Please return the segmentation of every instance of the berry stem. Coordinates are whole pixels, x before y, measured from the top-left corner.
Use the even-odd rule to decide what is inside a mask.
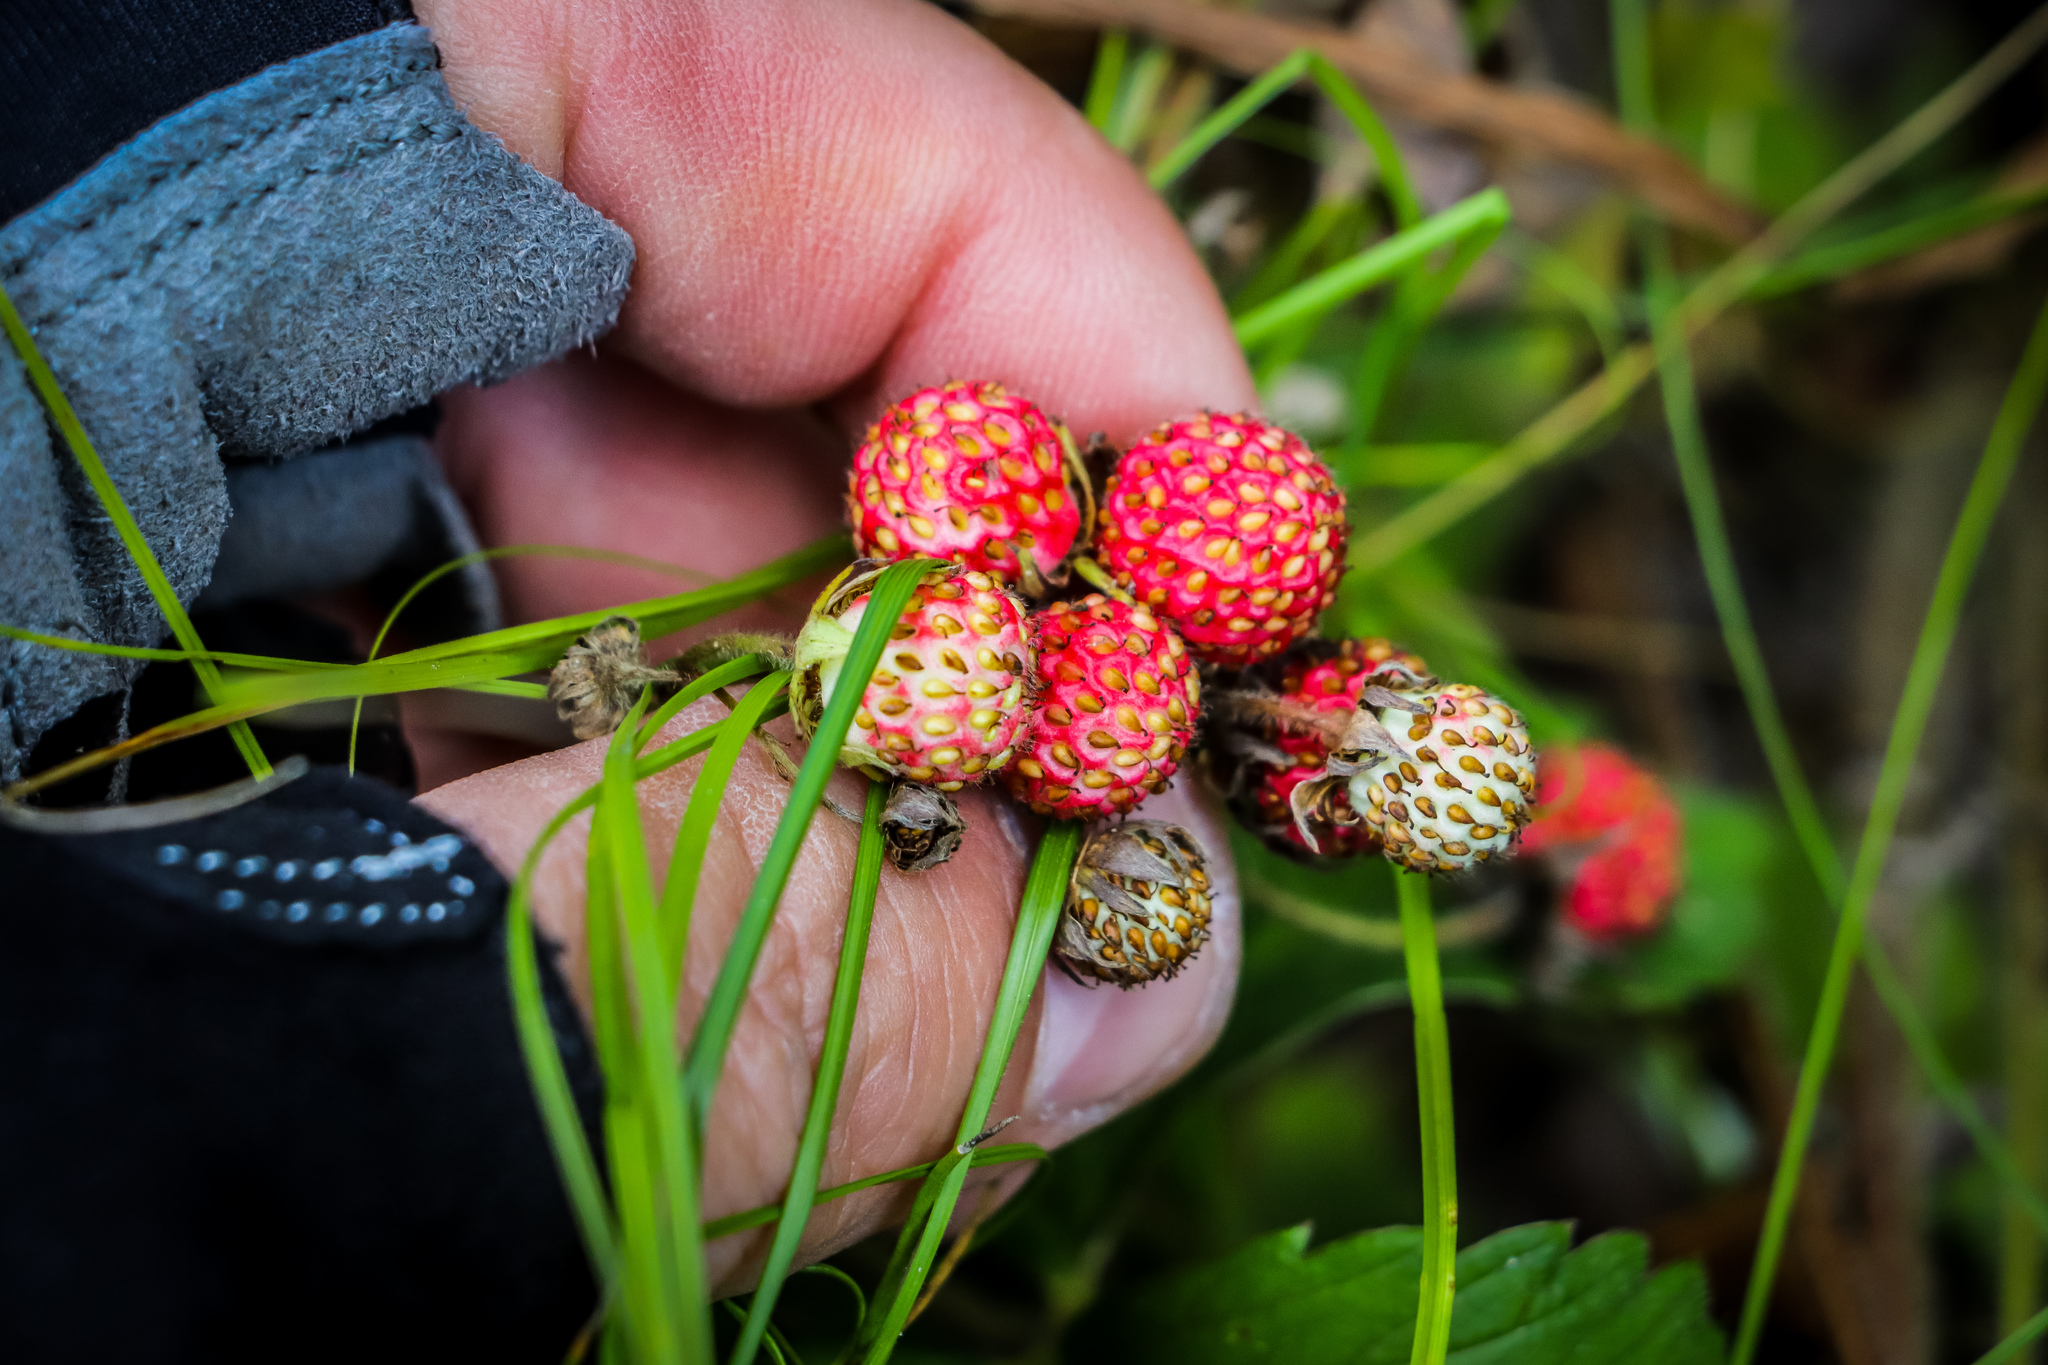
[[[1414,1018],[1425,1213],[1422,1272],[1411,1365],[1441,1365],[1447,1354],[1455,1286],[1457,1215],[1454,1130],[1448,1032],[1436,938],[1427,876],[1395,870],[1408,985]]]
[[[1110,599],[1128,605],[1135,604],[1131,594],[1117,584],[1113,577],[1099,562],[1087,555],[1077,555],[1072,561],[1072,567],[1077,576]]]

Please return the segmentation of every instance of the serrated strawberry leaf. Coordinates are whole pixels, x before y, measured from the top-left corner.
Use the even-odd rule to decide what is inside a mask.
[[[1220,1260],[1159,1282],[1136,1298],[1146,1311],[1125,1316],[1125,1359],[1221,1365],[1283,1360],[1293,1365],[1406,1365],[1411,1350],[1422,1242],[1420,1229],[1399,1226],[1367,1232],[1310,1252],[1306,1225],[1259,1239]],[[1509,1229],[1460,1252],[1449,1359],[1452,1365],[1719,1365],[1724,1356],[1721,1335],[1708,1316],[1704,1278],[1695,1264],[1672,1265],[1649,1275],[1646,1241],[1636,1233],[1606,1233],[1572,1250],[1570,1224],[1542,1223]]]

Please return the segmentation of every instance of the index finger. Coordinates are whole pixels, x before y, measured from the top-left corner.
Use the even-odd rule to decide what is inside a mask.
[[[672,381],[725,403],[768,407],[828,401],[844,420],[863,421],[887,400],[945,378],[1001,380],[1085,430],[1127,437],[1194,409],[1250,406],[1255,392],[1214,287],[1165,206],[1069,106],[973,32],[934,7],[909,0],[846,4],[700,2],[656,7],[616,0],[564,8],[552,0],[420,0],[446,58],[449,84],[475,120],[631,234],[640,254],[620,325],[609,342]]]

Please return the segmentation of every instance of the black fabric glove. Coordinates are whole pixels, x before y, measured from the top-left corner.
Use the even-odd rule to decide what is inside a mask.
[[[478,1360],[556,1362],[595,1305],[595,1292],[525,1074],[505,980],[501,877],[465,838],[378,783],[322,768],[260,800],[214,817],[139,832],[62,837],[0,827],[0,1160],[9,1188],[0,1222],[0,1336],[8,1360],[126,1362]],[[551,1013],[590,1125],[599,1097],[598,1074],[557,975],[544,971]]]

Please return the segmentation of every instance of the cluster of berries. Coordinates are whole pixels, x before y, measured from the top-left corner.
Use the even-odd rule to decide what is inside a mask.
[[[791,653],[793,717],[811,739],[885,563],[923,557],[949,562],[926,576],[903,611],[840,744],[842,762],[919,793],[890,832],[898,867],[935,866],[958,842],[959,821],[946,794],[993,776],[1036,813],[1061,820],[1125,817],[1172,778],[1199,737],[1239,816],[1276,845],[1307,853],[1380,853],[1416,871],[1450,872],[1511,853],[1535,803],[1537,770],[1520,715],[1474,686],[1440,684],[1420,659],[1379,640],[1324,642],[1313,633],[1343,574],[1345,500],[1330,472],[1298,436],[1247,415],[1202,414],[1165,424],[1114,457],[1097,502],[1086,463],[1068,431],[1029,401],[989,382],[959,382],[923,389],[887,409],[854,454],[846,501],[861,562],[822,595]],[[1084,847],[1058,946],[1075,973],[1127,985],[1173,975],[1206,941],[1210,901],[1203,852],[1185,831],[1152,822],[1122,822]],[[1099,591],[1059,597],[1075,577]]]

